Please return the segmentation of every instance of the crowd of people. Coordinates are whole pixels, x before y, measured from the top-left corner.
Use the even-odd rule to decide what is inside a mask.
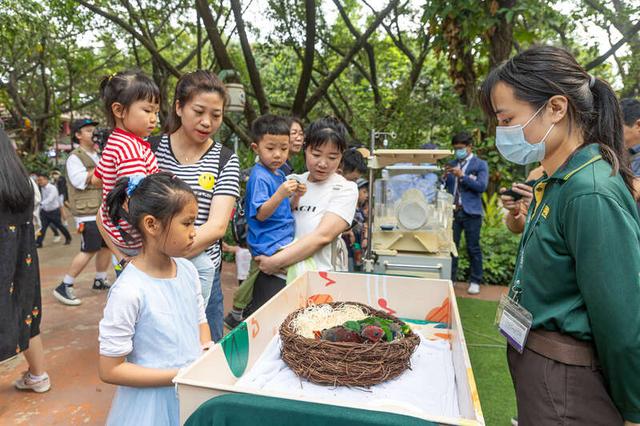
[[[226,88],[216,73],[200,70],[183,75],[177,82],[170,116],[161,134],[151,136],[157,126],[160,92],[154,81],[140,71],[123,71],[104,78],[99,86],[108,124],[113,130],[101,154],[95,150],[92,135],[97,122],[90,118],[74,121],[70,134],[75,145],[56,187],[43,172],[33,182],[6,134],[0,130],[0,253],[6,261],[0,262],[0,361],[23,351],[30,368],[15,383],[16,388],[44,392],[51,388],[40,332],[42,313],[37,247],[42,247],[49,226],[71,240],[62,212],[68,207],[82,241],[79,250],[53,295],[67,306],[82,303],[74,294],[75,279],[95,256],[94,290],[110,290],[99,329],[99,377],[117,386],[107,424],[178,424],[179,412],[172,378],[224,335],[224,326],[235,327],[305,270],[359,271],[369,239],[366,224],[369,213],[366,150],[349,145],[345,124],[329,116],[304,125],[299,119],[267,114],[251,123],[252,150],[256,158],[244,185],[238,156],[215,139],[224,117]],[[517,399],[519,424],[632,424],[640,422],[640,389],[636,374],[640,369],[640,319],[635,308],[640,302],[640,230],[634,174],[640,174],[640,101],[629,99],[619,102],[607,82],[589,75],[565,49],[541,46],[524,51],[490,72],[479,93],[486,116],[497,121],[496,146],[506,160],[519,164],[542,164],[528,184],[516,183],[502,197],[508,228],[523,235],[509,295],[502,301],[498,325],[509,340],[507,355]],[[488,164],[473,154],[473,137],[463,131],[452,138],[456,159],[446,164],[442,183],[454,198],[453,238],[458,245],[464,230],[470,262],[468,293],[478,294],[483,279],[480,237],[483,214],[481,194],[488,189]],[[223,251],[235,253],[239,280],[231,311],[224,317],[220,275]],[[222,241],[242,193],[247,232],[233,245]],[[115,284],[106,280],[112,254],[119,274]],[[507,316],[526,332],[517,334],[503,324]],[[304,169],[296,170],[297,156],[303,156]]]

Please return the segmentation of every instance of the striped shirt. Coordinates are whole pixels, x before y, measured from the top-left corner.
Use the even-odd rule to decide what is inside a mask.
[[[129,223],[121,219],[118,226],[134,238],[134,242],[126,242],[119,231],[109,218],[106,202],[107,195],[114,187],[119,178],[135,175],[150,175],[158,172],[157,160],[148,143],[139,137],[117,127],[109,137],[101,158],[93,174],[102,180],[102,206],[100,211],[103,225],[113,242],[119,247],[130,249],[138,249],[142,247],[142,241],[140,236]]]
[[[239,198],[239,190],[240,170],[238,157],[234,154],[230,156],[228,161],[220,167],[221,151],[228,149],[216,141],[202,156],[195,164],[181,164],[176,158],[172,150],[169,135],[163,134],[156,152],[159,168],[163,171],[170,172],[177,176],[189,185],[196,195],[198,202],[198,214],[195,224],[197,228],[208,220],[212,200],[215,196],[223,195]],[[221,265],[221,246],[220,241],[216,241],[206,250],[213,262],[216,269]]]

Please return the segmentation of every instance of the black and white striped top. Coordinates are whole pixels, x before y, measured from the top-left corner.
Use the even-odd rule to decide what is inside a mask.
[[[198,200],[198,214],[195,225],[200,226],[208,220],[212,198],[219,195],[225,195],[239,197],[239,190],[240,170],[238,157],[233,153],[220,171],[219,165],[222,149],[228,149],[216,141],[210,148],[195,164],[182,164],[178,162],[171,148],[169,135],[164,134],[155,153],[160,170],[173,173],[189,185],[195,193]],[[221,262],[221,245],[218,241],[206,250],[217,269]]]

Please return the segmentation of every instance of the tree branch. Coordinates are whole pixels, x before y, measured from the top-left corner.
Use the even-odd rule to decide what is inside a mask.
[[[314,0],[305,0],[305,12],[306,22],[305,20],[306,33],[305,50],[303,62],[303,66],[294,99],[292,111],[294,115],[302,115],[305,101],[307,95],[311,77],[314,62],[316,30],[316,6]]]
[[[627,33],[623,35],[623,37],[606,52],[586,65],[584,69],[588,71],[602,64],[622,46],[631,38],[637,35],[638,31],[640,31],[640,20],[634,25],[633,25]]]
[[[374,105],[379,106],[382,101],[378,85],[375,55],[372,45],[367,41],[364,46],[364,49],[367,55],[370,73],[368,76],[367,74],[357,61],[354,61],[354,65],[359,68],[361,72],[369,82],[370,86],[371,86],[374,98]],[[349,30],[356,39],[361,36],[358,30],[353,25],[343,6],[339,0],[333,0],[345,24]]]
[[[172,74],[177,77],[180,77],[181,73],[162,56],[157,50],[151,41],[137,32],[132,26],[118,17],[100,8],[85,0],[76,0],[82,5],[93,12],[109,20],[119,26],[131,35],[142,44],[157,61]]]
[[[399,0],[391,0],[389,4],[384,10],[377,14],[376,19],[370,25],[365,32],[356,42],[347,54],[334,70],[324,79],[320,85],[307,100],[304,106],[302,115],[306,115],[317,103],[322,98],[323,94],[328,88],[339,76],[349,64],[357,52],[361,50],[364,44],[371,35],[379,26],[383,20],[393,8],[397,5]]]
[[[260,73],[257,68],[250,44],[248,40],[242,15],[242,10],[240,0],[231,0],[231,6],[234,16],[242,50],[251,84],[256,95],[261,114],[265,114],[269,112],[269,103],[261,80]]]

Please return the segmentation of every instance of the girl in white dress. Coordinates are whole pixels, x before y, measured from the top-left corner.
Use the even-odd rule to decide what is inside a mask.
[[[180,257],[189,251],[195,237],[194,223],[197,215],[197,201],[189,186],[169,173],[159,173],[139,179],[132,177],[120,179],[107,198],[109,213],[115,224],[122,218],[129,222],[143,237],[143,247],[139,255],[134,257],[111,288],[100,326],[100,377],[105,382],[118,385],[107,421],[107,425],[179,425],[179,406],[172,380],[180,369],[194,362],[211,341],[210,334],[205,315],[200,283],[196,269],[189,261]]]

